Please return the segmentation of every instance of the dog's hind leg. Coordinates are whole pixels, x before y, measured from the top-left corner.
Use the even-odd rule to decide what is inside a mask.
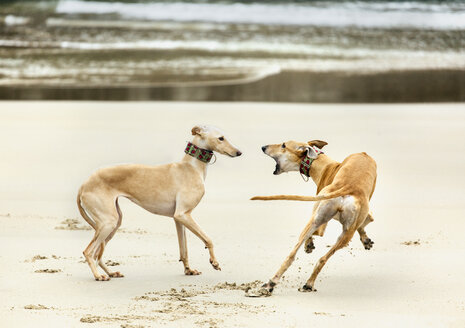
[[[202,273],[198,271],[193,269],[189,268],[188,256],[187,241],[186,237],[185,228],[180,222],[175,222],[178,238],[180,253],[180,261],[182,261],[184,266],[184,271],[185,275],[198,275]]]
[[[96,263],[100,262],[104,249],[106,239],[117,229],[118,223],[118,216],[117,212],[113,207],[114,203],[109,204],[104,200],[94,198],[92,194],[85,197],[81,197],[81,201],[87,213],[89,213],[95,222],[95,234],[88,247],[84,250],[83,254],[96,280],[101,281],[106,281],[110,279],[108,275],[100,275],[97,270]],[[111,207],[105,206],[106,203]]]
[[[286,259],[282,264],[280,268],[269,282],[263,285],[262,288],[266,289],[270,293],[273,291],[274,287],[278,282],[284,273],[294,261],[297,252],[305,240],[315,232],[322,224],[326,224],[337,212],[338,208],[338,200],[332,200],[322,201],[319,205],[315,207],[311,218],[309,223],[305,227],[301,234],[297,243],[291,252]]]
[[[96,260],[98,261],[98,265],[104,270],[109,277],[114,278],[120,278],[125,276],[118,271],[114,272],[111,272],[102,259],[102,257],[105,247],[105,243],[101,243],[96,253],[97,257]]]
[[[118,221],[116,226],[110,234],[100,246],[98,251],[97,252],[97,258],[99,266],[106,272],[109,277],[120,278],[125,276],[119,272],[120,271],[112,272],[110,271],[102,259],[103,252],[105,247],[108,243],[113,237],[116,232],[121,225],[122,219],[122,214],[118,204],[118,200],[116,199],[115,203],[118,215]]]
[[[352,227],[347,230],[344,230],[342,234],[339,236],[338,240],[324,256],[320,258],[315,267],[313,272],[311,276],[303,287],[299,288],[299,291],[305,292],[310,291],[317,291],[314,288],[314,283],[319,273],[330,257],[338,250],[346,246],[351,239],[356,230],[355,227]]]
[[[367,250],[371,249],[374,243],[367,235],[364,229],[368,224],[374,221],[374,219],[371,212],[370,211],[365,220],[362,224],[357,230],[360,236],[360,239],[366,250]]]
[[[99,275],[96,266],[96,262],[101,262],[101,257],[103,253],[104,247],[104,241],[111,233],[116,226],[116,221],[113,225],[111,222],[109,223],[97,228],[96,233],[89,246],[85,249],[83,253],[87,261],[96,280],[101,281],[106,281],[110,279],[109,276],[103,275]]]
[[[346,246],[350,241],[358,227],[362,221],[367,216],[368,212],[368,203],[359,206],[359,208],[354,210],[353,206],[349,206],[345,208],[341,214],[341,222],[343,226],[343,231],[336,242],[324,256],[320,258],[315,267],[312,274],[303,287],[299,288],[299,291],[305,292],[312,291],[316,291],[314,284],[317,277],[323,267],[331,256],[338,250]]]
[[[91,241],[87,247],[83,252],[83,254],[96,280],[97,280],[101,277],[98,272],[97,268],[95,264],[95,261],[92,255],[94,251],[95,245],[98,235],[97,229],[94,236]]]
[[[92,240],[88,246],[83,253],[86,260],[96,280],[100,281],[104,281],[109,280],[109,277],[105,275],[100,275],[97,270],[96,263],[103,252],[104,247],[102,247],[105,238],[110,234],[113,227],[109,226],[103,226],[101,227],[97,227],[96,232]]]

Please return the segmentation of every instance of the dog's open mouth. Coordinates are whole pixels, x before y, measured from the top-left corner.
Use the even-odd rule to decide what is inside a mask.
[[[280,166],[277,160],[276,161],[275,159],[276,163],[275,169],[273,173],[274,175],[278,175],[280,172]]]

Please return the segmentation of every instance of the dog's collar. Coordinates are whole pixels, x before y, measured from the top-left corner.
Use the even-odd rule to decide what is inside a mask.
[[[301,160],[299,172],[304,175],[307,177],[310,177],[310,168],[312,163],[315,159],[309,157],[307,151],[307,155]],[[323,154],[323,152],[319,149],[313,146],[309,146],[316,152],[317,155]]]
[[[213,151],[208,150],[200,148],[190,142],[189,141],[185,149],[185,153],[203,162],[208,164],[212,158],[213,156]]]

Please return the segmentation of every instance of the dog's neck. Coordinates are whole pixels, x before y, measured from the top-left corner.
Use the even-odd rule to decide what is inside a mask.
[[[185,153],[207,164],[210,163],[211,160],[213,156],[213,151],[212,151],[205,149],[199,147],[190,142],[189,141],[185,149]]]
[[[195,136],[190,143],[195,147],[190,147],[187,145],[185,149],[185,153],[188,148],[195,149],[196,146],[199,150],[194,154],[190,153],[186,153],[181,162],[188,163],[191,165],[197,170],[198,170],[204,180],[206,177],[207,169],[209,161],[206,161],[198,158],[199,155],[201,155],[201,151],[204,150],[208,152],[212,152],[207,149],[205,144],[199,136]]]
[[[320,182],[324,172],[328,165],[329,165],[336,162],[329,157],[325,154],[320,154],[312,163],[311,167],[310,168],[310,176],[317,186],[318,186]]]
[[[299,170],[302,176],[303,175],[304,175],[308,177],[310,176],[310,169],[313,162],[318,156],[319,155],[324,153],[318,148],[311,146],[310,147],[315,154],[316,152],[316,158],[310,157],[307,152],[306,155],[300,162]],[[307,151],[310,152],[310,149]]]

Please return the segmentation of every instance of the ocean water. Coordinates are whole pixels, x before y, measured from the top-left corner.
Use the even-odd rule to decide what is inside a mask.
[[[381,72],[415,70],[465,70],[465,1],[209,1],[112,1],[52,0],[48,1],[1,1],[0,6],[0,85],[107,86],[228,84],[252,81],[285,71],[312,72],[345,72],[349,74],[374,74]]]

